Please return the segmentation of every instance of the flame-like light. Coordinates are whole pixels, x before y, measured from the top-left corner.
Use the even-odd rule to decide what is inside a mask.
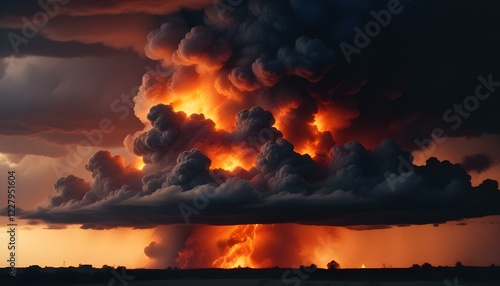
[[[176,111],[181,111],[187,114],[188,116],[192,114],[203,114],[207,118],[211,119],[217,124],[215,125],[220,125],[218,118],[220,118],[215,111],[217,105],[215,104],[216,100],[213,99],[212,96],[207,96],[202,90],[198,90],[185,96],[178,96],[174,98],[171,98],[170,102],[163,102],[166,104],[171,104]]]
[[[295,151],[303,155],[308,154],[312,157],[314,157],[317,153],[317,146],[318,142],[317,141],[313,142],[309,141],[302,145],[302,147],[297,147]]]
[[[350,126],[350,119],[356,118],[359,114],[359,111],[353,110],[341,109],[340,106],[331,104],[329,105],[318,104],[318,111],[314,117],[314,124],[318,129],[320,131],[330,131],[334,136],[336,130],[343,129]]]
[[[259,224],[254,224],[252,225],[241,225],[237,226],[235,230],[231,233],[227,240],[227,247],[224,251],[223,255],[215,260],[212,265],[218,268],[225,268],[248,267],[254,267],[256,266],[252,263],[251,256],[254,250],[253,242],[256,236],[256,230]]]
[[[289,124],[291,120],[296,116],[291,113],[291,110],[296,108],[298,107],[298,103],[294,102],[290,102],[290,103],[284,106],[276,108],[277,109],[272,110],[273,115],[275,119],[275,123],[274,126],[279,130],[283,131],[285,126]]]
[[[232,171],[239,167],[246,169],[248,169],[251,167],[251,163],[248,163],[242,160],[233,154],[227,154],[227,156],[223,155],[222,154],[220,159],[216,156],[213,157],[212,162],[212,166],[215,168],[221,168],[225,170]]]
[[[136,157],[134,161],[133,161],[131,165],[135,168],[139,170],[142,170],[144,168],[145,164],[142,159],[142,157]]]
[[[367,268],[366,267],[363,262],[361,268],[363,269]]]
[[[331,131],[331,120],[327,117],[325,113],[322,113],[318,112],[315,116],[314,125],[320,132],[327,131]]]
[[[232,171],[238,167],[248,170],[253,166],[256,158],[258,154],[254,149],[242,147],[240,148],[234,147],[227,149],[219,149],[215,147],[207,148],[203,146],[198,147],[211,159],[211,165],[212,169],[221,168],[228,171]]]

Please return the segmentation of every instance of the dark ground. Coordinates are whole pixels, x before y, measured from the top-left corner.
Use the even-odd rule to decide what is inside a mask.
[[[500,286],[500,267],[438,267],[399,269],[392,268],[380,269],[336,269],[332,270],[308,268],[290,269],[281,268],[261,269],[250,269],[246,268],[234,269],[207,269],[179,270],[175,269],[155,270],[150,269],[98,268],[83,267],[77,268],[45,268],[33,267],[17,269],[17,277],[9,277],[10,268],[0,268],[0,285],[102,285],[134,286],[145,285],[287,285],[353,285],[369,286],[396,285],[431,285],[454,286]]]

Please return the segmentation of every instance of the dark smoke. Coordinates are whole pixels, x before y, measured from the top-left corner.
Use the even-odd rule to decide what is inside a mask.
[[[414,140],[429,136],[434,127],[444,127],[448,136],[479,136],[484,133],[499,134],[498,96],[494,96],[456,130],[443,125],[443,112],[473,92],[479,75],[494,74],[493,78],[498,81],[498,41],[485,27],[498,27],[498,18],[494,14],[496,4],[466,5],[459,1],[441,1],[437,3],[405,3],[402,14],[392,16],[392,22],[348,64],[338,46],[342,41],[353,43],[355,26],[363,28],[372,18],[370,10],[378,11],[386,7],[387,1],[292,1],[249,0],[221,15],[214,4],[203,11],[185,12],[169,17],[163,25],[149,34],[146,55],[162,64],[164,70],[145,73],[139,94],[135,98],[136,112],[147,111],[148,129],[129,137],[129,147],[147,163],[146,174],[131,170],[106,153],[97,153],[87,166],[94,178],[89,191],[79,187],[68,196],[64,190],[86,184],[73,177],[62,178],[57,186],[58,196],[52,203],[24,216],[54,223],[74,223],[93,228],[145,227],[186,222],[178,206],[191,206],[190,222],[216,225],[289,222],[330,225],[398,225],[436,223],[465,218],[499,214],[500,191],[495,181],[487,180],[477,187],[471,186],[470,177],[462,166],[430,157],[424,166],[414,166],[408,150],[415,150]],[[192,92],[199,80],[209,84],[205,94],[218,103],[214,110],[228,120],[235,120],[235,128],[229,131],[216,128],[215,122],[201,114],[188,115],[170,105],[170,96]],[[257,152],[251,169],[244,171],[224,171],[211,168],[216,155],[248,151]],[[319,112],[327,110],[329,130],[318,130],[313,124]],[[248,140],[262,130],[271,131],[265,139],[249,145]],[[318,154],[303,155],[296,152],[312,144]],[[147,104],[156,100],[165,104]],[[279,131],[272,125],[280,122]],[[281,111],[287,114],[283,123]],[[465,16],[475,21],[463,21]]]

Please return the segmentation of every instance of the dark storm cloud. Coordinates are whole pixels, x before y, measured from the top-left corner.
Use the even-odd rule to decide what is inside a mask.
[[[499,90],[493,91],[488,99],[480,102],[477,111],[461,116],[461,125],[457,128],[452,128],[455,122],[445,122],[443,116],[448,109],[454,110],[454,104],[464,105],[464,100],[469,96],[474,96],[479,76],[493,75],[493,81],[500,82],[499,54],[495,52],[500,46],[500,38],[490,35],[489,28],[500,25],[499,19],[495,14],[499,7],[499,2],[487,1],[473,3],[465,1],[443,1],[411,3],[402,1],[405,5],[401,14],[392,16],[392,22],[358,55],[353,55],[353,63],[370,72],[369,80],[355,96],[360,113],[350,127],[336,134],[336,140],[341,141],[365,137],[364,143],[372,146],[384,138],[393,138],[406,148],[415,149],[419,148],[414,141],[430,137],[432,130],[437,127],[443,128],[448,136],[479,136],[485,133],[496,134],[500,132],[499,125],[494,122],[500,121],[499,114],[495,110],[500,104]],[[369,19],[359,23],[362,29]],[[349,43],[353,43],[352,34]],[[469,22],[465,18],[474,20]]]
[[[133,0],[121,1],[108,1],[104,4],[100,1],[81,1],[77,0],[67,1],[28,1],[21,4],[17,1],[6,0],[1,3],[0,16],[0,36],[4,39],[0,46],[0,56],[45,55],[59,57],[92,56],[100,56],[112,54],[118,54],[130,48],[143,57],[148,32],[155,27],[159,20],[165,17],[159,16],[179,11],[184,8],[200,8],[210,5],[211,1],[204,0],[196,1],[150,1],[146,2]]]
[[[42,139],[30,137],[14,136],[5,136],[1,135],[0,138],[0,153],[9,154],[9,156],[17,156],[21,157],[14,161],[19,162],[22,157],[26,156],[26,154],[41,155],[41,156],[56,157],[63,156],[66,150],[62,149],[60,145],[47,142]]]
[[[145,227],[166,224],[184,223],[185,219],[179,206],[190,207],[195,212],[188,214],[191,223],[214,224],[282,223],[289,222],[329,225],[395,225],[441,223],[445,221],[499,214],[500,192],[497,181],[487,180],[477,187],[471,187],[469,174],[459,165],[430,158],[424,166],[411,165],[411,155],[401,150],[394,142],[386,140],[371,152],[355,141],[332,149],[327,166],[321,167],[307,155],[301,155],[293,151],[293,145],[281,137],[274,142],[268,142],[262,147],[254,166],[250,171],[237,174],[222,173],[210,169],[211,160],[199,150],[186,151],[180,154],[175,166],[144,177],[142,189],[115,185],[118,189],[98,198],[92,204],[82,200],[66,206],[41,207],[24,218],[39,219],[52,223],[67,223],[82,224],[84,228]],[[394,174],[397,185],[393,192],[388,185],[387,174]],[[99,181],[104,169],[92,175]],[[110,173],[106,178],[112,181],[119,181]],[[400,173],[402,169],[409,170],[410,165],[413,173]],[[94,187],[101,183],[93,182]]]
[[[182,250],[189,236],[194,231],[192,227],[185,225],[170,225],[168,226],[162,226],[155,229],[154,235],[161,238],[157,241],[159,242],[153,241],[144,249],[144,254],[150,258],[156,260],[157,264],[165,268],[168,267],[176,267],[177,265],[176,260],[178,256],[178,252]]]
[[[479,136],[484,133],[499,133],[496,106],[500,106],[499,97],[493,94],[486,102],[481,101],[479,111],[460,119],[460,128],[451,128],[454,122],[444,121],[443,116],[448,109],[455,109],[454,104],[462,104],[466,97],[474,94],[480,76],[487,77],[491,73],[494,81],[500,81],[499,56],[495,51],[500,47],[500,39],[490,36],[488,28],[500,25],[494,13],[499,5],[495,2],[472,3],[461,1],[442,1],[437,3],[400,1],[402,12],[391,16],[391,21],[377,36],[368,39],[369,43],[360,52],[351,55],[352,63],[348,62],[339,46],[343,42],[353,45],[358,36],[355,27],[364,30],[367,23],[374,20],[374,13],[387,8],[387,1],[367,1],[352,3],[345,1],[246,1],[230,9],[221,9],[214,5],[206,8],[203,23],[191,23],[192,29],[182,41],[196,40],[197,51],[188,54],[200,62],[179,61],[179,56],[190,50],[184,48],[176,50],[180,33],[187,30],[185,22],[167,22],[161,29],[153,31],[148,45],[153,52],[150,56],[165,63],[204,65],[214,40],[228,40],[231,45],[231,58],[209,56],[217,63],[207,66],[218,71],[214,85],[219,93],[229,96],[240,96],[250,106],[271,100],[276,107],[292,101],[302,104],[299,117],[305,119],[293,123],[294,133],[290,139],[296,143],[299,137],[312,138],[310,125],[319,109],[327,107],[334,115],[335,141],[342,143],[357,139],[367,146],[374,147],[385,138],[392,138],[406,148],[414,150],[419,148],[413,141],[428,137],[435,127],[443,128],[448,136]],[[168,39],[155,36],[169,33],[176,35]],[[465,16],[475,21],[461,21]],[[286,94],[281,100],[280,94]],[[269,109],[275,106],[264,106]]]
[[[121,200],[131,197],[138,193],[141,185],[142,172],[130,166],[126,166],[124,158],[120,156],[113,156],[107,151],[99,151],[90,158],[86,168],[92,175],[92,182],[89,182],[82,178],[71,175],[59,178],[53,186],[58,195],[52,196],[39,208],[55,208],[59,207],[66,208],[76,208],[95,203],[102,200],[112,197],[116,199]]]
[[[261,130],[265,129],[267,137],[263,137],[252,146],[247,147],[259,149],[264,143],[282,136],[281,132],[272,126],[275,121],[271,113],[259,107],[254,107],[248,110],[241,110],[236,117],[236,128],[232,133],[217,130],[213,121],[199,114],[193,114],[188,117],[184,112],[175,112],[171,105],[159,104],[151,108],[147,116],[153,128],[136,136],[133,143],[133,152],[137,155],[143,157],[146,163],[158,163],[163,166],[172,166],[176,159],[178,165],[181,152],[194,148],[211,151],[217,153],[229,150],[233,152],[242,152],[238,148],[250,137],[257,138]]]
[[[464,169],[468,171],[474,171],[479,173],[483,172],[487,170],[492,166],[494,165],[494,161],[493,158],[486,154],[482,153],[478,153],[470,156],[465,156],[462,161],[461,164]]]
[[[169,22],[162,24],[159,29],[154,30],[148,33],[147,40],[147,44],[144,49],[147,56],[154,60],[167,59],[171,59],[172,55],[175,51],[180,42],[188,31],[187,24],[181,17],[171,17]]]
[[[211,0],[193,0],[189,1],[183,0],[175,0],[169,1],[157,0],[153,0],[145,2],[140,0],[113,0],[109,1],[89,0],[57,0],[59,10],[62,14],[74,16],[97,15],[132,14],[136,13],[141,14],[164,15],[176,12],[183,8],[198,9],[205,7],[213,3]],[[27,1],[5,0],[0,3],[0,16],[12,15],[23,16],[29,16],[41,10],[39,3],[40,1]]]
[[[68,175],[70,176],[60,178],[54,185],[54,189],[59,194],[51,197],[49,202],[51,207],[56,207],[69,202],[72,200],[77,201],[81,201],[84,197],[90,190],[90,183],[81,178],[76,177],[72,175]]]
[[[32,138],[52,144],[76,144],[91,137],[97,146],[121,146],[125,136],[142,128],[138,119],[133,116],[132,108],[120,97],[123,95],[131,102],[137,91],[132,89],[134,83],[139,84],[141,75],[144,71],[147,62],[130,55],[105,58],[85,58],[60,59],[41,57],[11,58],[3,60],[7,65],[6,74],[0,84],[0,94],[3,103],[0,107],[0,134],[6,136],[12,136]],[[100,130],[100,121],[106,118],[112,122],[111,133],[101,133],[102,137],[95,135],[84,135],[93,130]],[[8,149],[15,153],[16,145],[4,146],[2,151]],[[43,149],[35,146],[33,154],[41,154],[36,150]],[[128,109],[128,115],[122,112],[123,107]],[[24,151],[30,153],[29,148]],[[112,103],[118,100],[118,104]]]
[[[469,174],[460,165],[431,158],[422,166],[415,166],[409,153],[400,149],[415,150],[414,139],[428,136],[435,127],[444,127],[448,136],[478,136],[485,133],[499,133],[498,116],[499,97],[493,93],[486,104],[482,101],[478,111],[463,118],[460,128],[452,128],[443,121],[443,113],[474,93],[480,75],[500,81],[498,48],[500,41],[491,35],[491,27],[498,27],[497,2],[478,2],[450,1],[405,3],[402,13],[392,16],[392,22],[348,63],[339,47],[342,42],[354,43],[356,25],[362,29],[374,18],[369,12],[387,8],[387,1],[363,2],[359,5],[349,1],[277,1],[251,0],[221,13],[215,6],[209,6],[202,17],[181,21],[173,18],[149,34],[146,54],[166,66],[167,72],[147,72],[140,90],[146,90],[145,98],[166,96],[173,90],[190,90],[189,80],[203,79],[211,82],[218,92],[228,97],[224,104],[228,113],[236,109],[236,132],[216,130],[214,122],[200,114],[187,115],[163,104],[154,106],[147,116],[152,128],[134,136],[133,151],[147,162],[157,164],[154,173],[144,175],[141,185],[128,183],[116,172],[107,173],[103,168],[89,168],[95,179],[91,184],[95,189],[79,201],[59,206],[44,206],[24,216],[49,222],[82,224],[84,228],[144,227],[185,222],[188,212],[190,222],[208,224],[280,223],[286,222],[332,225],[401,225],[434,223],[499,214],[500,193],[497,182],[488,179],[476,187],[471,186]],[[257,159],[250,170],[229,172],[211,169],[212,153],[242,150],[246,135],[260,128],[272,128],[275,119],[264,111],[286,106],[292,116],[282,130],[287,139],[274,129],[272,139],[260,143]],[[334,122],[336,146],[329,131],[321,133],[311,125],[320,109],[329,110]],[[292,143],[321,145],[322,161],[297,153]],[[113,1],[100,7],[101,13],[130,12],[114,8]],[[100,13],[91,8],[81,13]],[[261,104],[265,110],[250,107]]]
[[[195,66],[202,69],[220,69],[215,86],[221,94],[250,94],[245,99],[254,105],[266,95],[273,94],[272,101],[279,101],[277,94],[291,90],[302,93],[298,101],[310,101],[311,96],[315,98],[315,105],[335,106],[337,119],[345,129],[336,128],[336,141],[343,143],[357,138],[365,145],[373,147],[384,138],[393,138],[406,148],[415,149],[414,139],[426,137],[436,127],[445,127],[449,136],[478,136],[484,133],[498,133],[498,113],[494,111],[500,100],[498,96],[491,96],[486,103],[481,102],[480,112],[476,112],[456,130],[441,120],[445,111],[474,92],[478,76],[492,73],[495,81],[500,78],[498,49],[500,45],[499,37],[491,36],[488,27],[496,27],[499,23],[495,13],[499,3],[486,1],[475,3],[459,1],[418,2],[400,1],[403,11],[391,17],[391,22],[358,54],[353,54],[349,65],[338,45],[343,42],[353,44],[356,34],[354,27],[364,28],[373,18],[371,10],[377,12],[387,7],[387,1],[274,1],[245,1],[230,9],[223,9],[209,1],[154,1],[146,2],[129,0],[101,2],[93,1],[73,1],[61,6],[61,14],[52,19],[42,35],[51,39],[89,43],[101,43],[123,48],[133,46],[137,51],[146,37],[139,41],[123,42],[122,32],[112,33],[113,27],[120,31],[120,23],[146,23],[144,14],[167,15],[184,8],[199,9],[206,7],[202,18],[200,12],[182,13],[184,19],[169,20],[159,29],[152,31],[147,40],[146,55],[153,59],[180,65],[191,65],[193,59],[200,60]],[[65,56],[105,54],[111,51],[101,44],[86,45],[67,41],[64,46],[37,36],[21,50],[22,54],[40,54]],[[2,2],[4,22],[12,22],[13,17],[29,16],[39,10],[35,2],[19,4],[12,1]],[[2,41],[1,55],[10,55],[12,50],[7,41]],[[106,15],[114,15],[109,26],[98,25]],[[308,118],[312,118],[317,108],[307,108]],[[298,129],[307,130],[310,121],[304,121]],[[140,38],[140,33],[134,33],[133,39]]]
[[[152,17],[148,15],[98,15],[75,17],[57,15],[49,19],[45,25],[30,25],[28,29],[27,23],[18,17],[10,17],[6,19],[0,19],[0,28],[18,29],[12,30],[5,36],[8,40],[6,42],[13,45],[9,49],[19,55],[19,53],[29,51],[29,46],[41,48],[41,44],[33,41],[33,36],[46,38],[46,39],[58,42],[76,42],[85,44],[89,44],[88,48],[93,49],[92,44],[101,44],[105,46],[113,48],[115,53],[131,49],[141,55],[144,55],[144,46],[147,41],[146,36],[150,30],[156,26],[157,17]]]
[[[168,1],[158,0],[154,0],[145,2],[141,0],[124,0],[126,1],[114,0],[105,2],[97,0],[72,0],[65,8],[63,12],[74,16],[109,14],[126,14],[137,13],[157,15],[164,15],[173,13],[183,9],[190,9],[188,10],[200,9],[213,4],[213,0],[172,0]]]
[[[10,33],[22,34],[19,30],[11,29],[0,29],[0,36],[3,40],[0,43],[0,58],[4,58],[12,56],[16,56],[20,57],[25,56],[41,56],[67,58],[93,56],[98,57],[102,57],[114,55],[122,53],[126,53],[125,51],[121,52],[109,47],[107,47],[101,44],[86,44],[75,42],[60,42],[47,39],[41,36],[36,36],[30,40],[28,44],[19,46],[19,51],[17,54],[6,36]]]

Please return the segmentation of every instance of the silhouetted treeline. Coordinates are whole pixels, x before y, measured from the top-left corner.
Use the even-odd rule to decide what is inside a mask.
[[[317,269],[308,276],[307,281],[357,281],[380,282],[429,281],[442,281],[446,279],[451,280],[455,277],[459,277],[461,285],[467,285],[467,282],[490,282],[500,286],[500,267],[469,267],[460,265],[459,267],[433,267],[428,265],[424,267],[373,269]],[[121,275],[121,269],[114,269],[110,267],[102,268],[43,268],[33,267],[17,269],[17,278],[9,277],[10,268],[0,268],[0,285],[64,285],[102,283],[106,284],[115,277],[113,273]],[[228,269],[194,269],[190,270],[168,269],[161,270],[147,269],[133,269],[125,270],[127,275],[135,276],[134,281],[159,280],[194,279],[204,280],[213,279],[256,279],[281,280],[286,268],[275,268],[265,269],[252,269],[248,268]]]

